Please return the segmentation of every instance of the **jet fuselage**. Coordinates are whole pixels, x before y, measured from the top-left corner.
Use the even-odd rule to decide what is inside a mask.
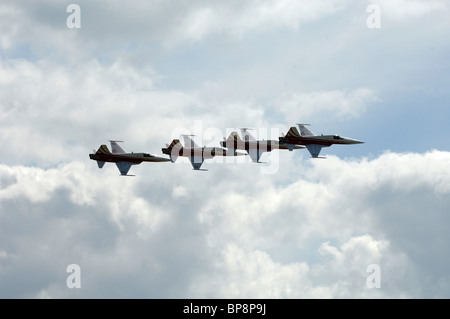
[[[235,152],[231,154],[229,150],[223,148],[217,147],[175,147],[173,148],[162,148],[162,153],[168,155],[174,156],[191,157],[198,157],[206,159],[212,158],[216,156],[229,156],[246,155]]]
[[[315,145],[330,146],[334,144],[361,144],[365,142],[354,139],[342,137],[338,135],[316,135],[314,136],[303,136],[281,137],[279,139],[280,142],[285,144],[304,145]]]
[[[221,146],[226,147],[233,149],[246,150],[246,151],[253,150],[258,150],[266,152],[269,152],[275,149],[288,149],[288,146],[285,144],[275,140],[267,140],[249,141],[235,140],[230,142],[229,140],[225,140],[220,142]],[[295,149],[301,149],[301,146],[295,146]]]
[[[110,153],[106,146],[107,145],[102,145],[97,152],[93,154],[89,154],[90,159],[103,162],[111,162],[115,163],[120,162],[126,162],[135,164],[139,164],[143,162],[167,162],[171,159],[156,156],[146,153],[120,153],[118,154]]]

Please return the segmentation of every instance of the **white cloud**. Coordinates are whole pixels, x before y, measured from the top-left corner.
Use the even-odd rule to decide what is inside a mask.
[[[382,15],[386,14],[390,18],[398,20],[399,19],[404,19],[413,18],[428,14],[433,11],[438,11],[447,10],[447,5],[445,1],[439,0],[381,0],[374,2],[380,5]]]
[[[277,110],[283,114],[288,123],[292,118],[301,119],[306,119],[309,121],[312,117],[316,118],[325,114],[332,115],[334,120],[341,119],[348,119],[360,117],[366,111],[368,104],[373,103],[376,99],[374,92],[366,88],[359,88],[349,92],[345,92],[340,90],[298,93],[297,92],[287,93],[279,97],[275,103]]]
[[[252,31],[257,32],[272,28],[284,27],[296,30],[301,24],[313,21],[329,15],[343,8],[346,1],[301,1],[284,0],[280,1],[256,1],[238,2],[216,3],[198,7],[188,12],[179,29],[182,38],[195,41],[201,40],[213,33],[223,33],[239,38]]]
[[[213,272],[199,278],[198,283],[194,283],[192,287],[194,295],[198,295],[203,297],[224,298],[280,298],[313,297],[321,297],[322,292],[322,288],[312,289],[308,276],[309,268],[307,264],[303,263],[295,263],[284,265],[273,261],[267,253],[260,251],[248,251],[233,245],[228,245],[221,253],[220,259],[216,263],[216,268]]]
[[[334,157],[321,161],[305,161],[289,152],[280,154],[282,164],[277,175],[260,175],[257,166],[250,164],[209,164],[210,172],[193,172],[188,165],[166,163],[135,167],[141,177],[121,178],[112,165],[99,170],[93,162],[76,162],[48,169],[1,165],[0,176],[2,183],[0,198],[2,224],[17,230],[2,234],[2,273],[11,279],[1,285],[9,285],[24,272],[42,271],[42,279],[37,286],[21,286],[15,294],[25,296],[52,297],[89,296],[115,296],[287,298],[357,298],[447,296],[446,286],[432,287],[446,277],[439,268],[425,280],[426,260],[438,260],[445,265],[449,263],[444,244],[448,235],[446,211],[450,180],[448,173],[449,153],[434,151],[424,154],[402,154],[388,153],[374,159],[345,160]],[[71,263],[79,263],[83,271],[83,289],[76,291],[65,287],[65,267]],[[367,268],[371,264],[379,264],[382,283],[381,289],[370,289],[366,286]],[[35,228],[25,236],[36,243],[31,254],[22,235],[31,222]],[[61,255],[60,262],[51,266],[47,263],[68,246],[73,247]],[[174,279],[178,264],[190,265]],[[434,229],[433,240],[421,228],[426,224],[426,229]],[[105,239],[98,241],[97,231],[103,227]],[[168,288],[156,291],[151,288],[161,284]],[[132,286],[122,280],[132,275]],[[13,216],[21,216],[21,227]],[[174,292],[175,280],[182,283]],[[13,272],[11,265],[21,265]],[[402,202],[413,197],[413,203]],[[56,242],[48,241],[52,238],[60,238]],[[425,207],[431,213],[423,214]],[[107,290],[112,284],[116,290]],[[97,237],[96,245],[90,240]]]
[[[0,166],[1,181],[8,181],[3,183],[0,195],[1,201],[9,201],[21,198],[26,199],[31,205],[35,203],[45,203],[52,200],[59,190],[68,190],[70,201],[75,205],[82,207],[107,207],[111,218],[121,228],[121,219],[136,219],[138,224],[142,225],[143,229],[151,232],[162,216],[158,209],[140,197],[134,195],[135,191],[133,182],[125,180],[92,178],[92,173],[97,165],[89,166],[84,163],[74,161],[67,164],[62,164],[55,168],[45,170],[35,167],[15,166],[11,167],[4,165]]]
[[[70,31],[65,25],[65,7],[52,0],[20,7],[10,2],[0,5],[1,45],[0,74],[0,147],[3,153],[0,175],[0,293],[1,297],[97,297],[239,297],[260,298],[449,297],[447,268],[450,262],[446,247],[448,236],[449,153],[435,150],[423,154],[388,152],[373,158],[344,159],[331,156],[322,161],[304,160],[307,151],[277,152],[263,155],[272,161],[279,154],[277,174],[261,174],[261,165],[249,163],[216,163],[211,159],[204,164],[208,172],[193,172],[189,163],[146,163],[131,168],[136,177],[122,178],[113,164],[100,169],[87,156],[91,149],[110,139],[125,139],[125,150],[158,153],[178,129],[194,130],[200,120],[202,139],[226,128],[246,126],[284,129],[302,118],[338,120],[357,119],[367,126],[371,104],[381,96],[374,86],[353,79],[384,79],[392,70],[379,74],[380,63],[361,71],[355,57],[374,62],[380,53],[390,55],[385,41],[375,43],[384,48],[374,52],[356,50],[368,31],[365,26],[345,36],[332,36],[355,14],[344,10],[350,1],[264,1],[215,3],[196,1],[175,6],[173,1],[135,2],[81,2],[82,29]],[[171,63],[180,54],[179,66],[199,51],[198,59],[209,58],[199,82],[175,88],[173,79],[160,73],[159,64]],[[392,12],[406,5],[405,15],[417,17],[440,8],[443,2],[382,2]],[[69,290],[65,285],[67,264],[78,263],[82,270],[82,290]],[[379,264],[383,288],[370,290],[366,286],[367,264]],[[233,48],[210,50],[223,36],[233,38]],[[287,36],[270,54],[260,53],[273,44],[274,34]],[[175,67],[183,80],[194,78],[195,69]],[[310,24],[308,35],[297,32],[302,26],[333,16],[326,24]],[[350,53],[351,57],[336,66],[336,59]],[[326,81],[335,75],[337,86]],[[222,58],[233,52],[231,60]],[[293,81],[287,89],[286,78]]]
[[[264,251],[267,264],[277,264],[277,260],[297,260],[292,266],[295,270],[305,261],[311,270],[306,276],[312,290],[305,289],[293,292],[291,296],[302,297],[306,294],[315,297],[319,296],[314,289],[320,289],[324,297],[410,297],[427,295],[431,288],[420,278],[425,270],[422,264],[426,258],[436,259],[445,248],[439,244],[431,253],[425,247],[431,243],[421,228],[424,222],[433,228],[446,222],[446,201],[443,196],[449,192],[448,168],[449,153],[435,151],[424,154],[397,154],[389,153],[372,160],[344,160],[331,157],[326,160],[313,162],[312,167],[304,163],[299,167],[293,163],[296,173],[298,180],[282,187],[261,182],[261,176],[256,182],[251,172],[240,178],[239,183],[229,185],[226,189],[218,187],[217,191],[220,195],[206,205],[198,216],[205,227],[211,227],[207,242],[215,249],[226,253],[231,243],[242,250],[237,255],[251,256]],[[247,282],[242,278],[231,280],[236,275],[232,269],[227,268],[229,261],[222,256],[215,271],[225,275],[223,294],[233,293],[233,297],[250,296],[260,296],[261,289],[255,288],[251,293],[252,278]],[[374,263],[380,265],[385,286],[380,290],[366,290],[367,266]],[[310,256],[316,250],[323,256],[331,255],[330,261],[310,262],[302,258],[306,250]],[[302,281],[303,273],[299,271],[292,278],[293,282]],[[437,282],[445,277],[445,273],[438,272],[432,281]],[[433,211],[432,216],[421,214],[426,206]],[[276,297],[286,297],[285,293],[275,287]],[[403,202],[411,196],[415,196],[414,203],[408,204]],[[446,230],[442,229],[436,237],[446,237]],[[287,166],[282,166],[280,174],[286,174]],[[331,241],[341,243],[339,248],[329,243]],[[203,287],[207,296],[212,292]],[[286,264],[279,264],[280,272]],[[443,258],[448,265],[448,255]],[[404,177],[396,179],[397,173]],[[275,297],[268,291],[269,297]],[[421,241],[427,242],[423,247]]]
[[[181,92],[154,90],[152,86],[152,76],[145,72],[135,70],[118,62],[104,67],[94,60],[73,70],[70,66],[55,66],[51,62],[43,60],[35,64],[26,61],[14,60],[8,62],[0,61],[0,84],[2,88],[0,95],[2,115],[1,119],[3,140],[2,147],[9,155],[11,160],[19,161],[24,164],[39,163],[44,165],[53,164],[79,156],[109,139],[119,139],[130,140],[132,135],[134,141],[147,144],[149,139],[160,139],[173,129],[166,122],[171,119],[172,125],[181,125],[183,120],[173,121],[186,106],[199,104],[195,95]],[[165,144],[158,144],[156,150],[145,150],[153,153]],[[129,126],[128,120],[133,120],[136,124]]]
[[[0,6],[0,24],[2,31],[0,35],[0,49],[8,49],[12,48],[16,44],[13,39],[18,36],[19,30],[19,21],[24,20],[23,14],[18,7],[7,3],[2,3]]]
[[[331,256],[328,260],[322,264],[316,264],[311,271],[312,275],[319,281],[329,283],[330,295],[334,298],[405,298],[412,297],[418,292],[414,290],[414,285],[410,285],[410,290],[403,290],[399,287],[408,281],[407,275],[408,271],[411,272],[412,264],[406,254],[393,251],[386,240],[376,240],[368,235],[363,235],[350,238],[340,247],[331,246],[328,242],[323,243],[319,249],[320,254],[326,257]],[[376,265],[377,277],[377,287],[369,286],[367,281],[373,273],[371,269],[371,265]]]
[[[36,3],[28,2],[26,6],[18,6],[12,0],[3,4],[0,11],[4,27],[0,42],[4,50],[27,42],[45,51],[54,46],[66,54],[68,59],[72,59],[71,54],[79,58],[85,57],[83,50],[92,50],[109,57],[107,52],[101,53],[99,46],[113,46],[130,40],[126,35],[132,33],[136,36],[133,41],[139,40],[148,43],[161,43],[166,47],[175,47],[186,42],[203,40],[208,36],[214,34],[224,34],[238,39],[251,32],[259,32],[273,28],[281,28],[298,29],[301,24],[315,21],[341,10],[347,5],[347,0],[334,1],[324,0],[312,2],[287,0],[275,1],[246,1],[245,3],[238,1],[214,2],[200,0],[181,4],[176,1],[154,1],[146,3],[131,1],[125,5],[119,1],[100,1],[96,2],[82,1],[77,2],[81,10],[81,29],[75,31],[66,27],[66,20],[70,13],[66,13],[66,4],[51,0]],[[48,41],[46,46],[35,38],[39,35]]]

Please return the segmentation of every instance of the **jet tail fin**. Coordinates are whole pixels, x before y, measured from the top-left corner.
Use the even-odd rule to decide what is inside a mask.
[[[284,137],[288,138],[289,137],[300,137],[300,133],[298,131],[296,127],[291,127]]]
[[[244,149],[245,149],[245,142],[244,142],[236,131],[232,131],[229,136],[226,140],[226,144],[225,145],[222,141],[221,144],[222,146],[226,145],[226,146],[229,150]]]
[[[170,143],[172,144],[168,145],[166,144],[167,147],[162,149],[163,153],[169,155],[170,159],[174,164],[177,158],[178,158],[180,149],[182,149],[182,147],[181,143],[179,139],[175,139]]]
[[[165,144],[167,145],[167,149],[170,151],[174,148],[181,148],[181,143],[179,139],[174,139],[171,143],[170,145]]]
[[[227,140],[230,141],[242,141],[242,140],[239,135],[236,131],[232,131],[234,132],[231,132]]]
[[[110,155],[111,153],[106,145],[102,144],[99,148],[95,154],[97,154]]]

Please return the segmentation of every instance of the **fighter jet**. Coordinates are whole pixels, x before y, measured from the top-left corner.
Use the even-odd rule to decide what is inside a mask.
[[[111,153],[106,145],[101,145],[98,150],[94,153],[89,155],[90,159],[96,160],[99,168],[102,168],[106,162],[111,162],[116,163],[116,165],[119,170],[121,175],[125,176],[132,176],[127,174],[132,165],[136,165],[145,162],[168,162],[171,160],[168,158],[159,157],[146,153],[128,153],[123,150],[117,143],[123,141],[118,141],[110,140],[112,151]]]
[[[200,170],[201,167],[205,159],[209,159],[218,156],[237,156],[246,155],[246,154],[228,150],[224,148],[218,147],[208,147],[204,146],[202,147],[197,144],[190,137],[194,135],[182,135],[184,142],[184,147],[181,143],[179,139],[174,139],[170,145],[166,144],[166,148],[162,148],[162,153],[170,156],[170,159],[174,164],[179,156],[180,156],[189,158],[194,170]]]
[[[234,149],[245,150],[251,158],[253,162],[260,163],[260,158],[264,152],[270,152],[275,149],[288,149],[287,145],[276,140],[258,140],[251,134],[247,131],[251,128],[240,128],[244,140],[242,140],[237,132],[233,131],[227,139],[221,142],[220,141],[221,146],[226,147],[230,149]],[[301,149],[305,147],[294,144],[292,149]]]
[[[320,152],[323,147],[328,147],[334,144],[360,144],[365,142],[349,138],[342,137],[338,135],[316,135],[307,128],[305,127],[311,124],[297,124],[300,129],[300,134],[296,127],[291,127],[287,134],[279,138],[280,143],[285,143],[291,152],[296,145],[304,145],[308,150],[313,158],[318,158]]]

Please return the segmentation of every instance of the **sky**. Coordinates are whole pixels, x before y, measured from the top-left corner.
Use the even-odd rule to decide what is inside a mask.
[[[448,145],[450,109],[450,2],[442,0],[346,0],[150,1],[2,1],[0,5],[0,228],[0,298],[450,298],[450,154]],[[276,139],[297,123],[308,123],[316,134],[337,134],[366,142],[358,145],[335,145],[321,150],[326,159],[311,159],[307,150],[265,152],[262,165],[253,163],[247,158],[206,160],[201,171],[194,171],[186,157],[174,163],[144,163],[131,167],[132,177],[123,177],[112,163],[100,168],[87,156],[109,140],[122,140],[125,151],[146,152],[162,157],[161,148],[182,134],[192,134],[199,145],[218,146],[223,137],[241,127],[249,127],[257,138]]]

